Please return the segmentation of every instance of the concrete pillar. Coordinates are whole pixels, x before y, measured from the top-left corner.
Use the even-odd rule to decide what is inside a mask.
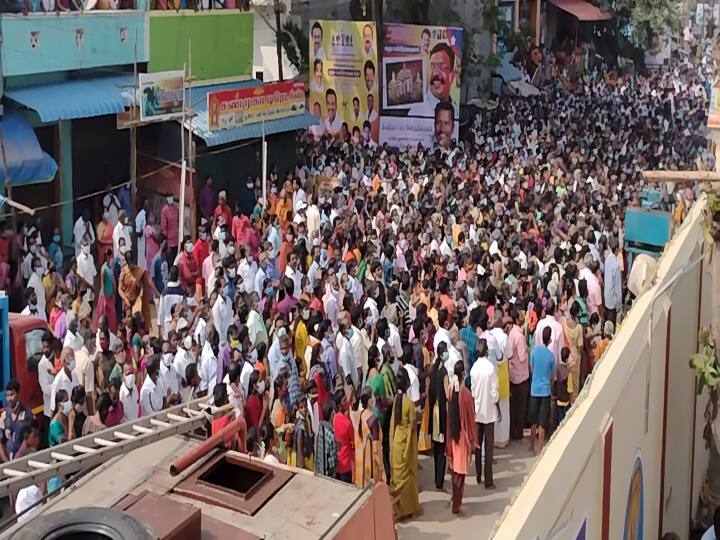
[[[74,214],[74,202],[67,202],[73,200],[72,150],[71,120],[61,120],[58,125],[59,141],[59,160],[60,182],[60,200],[64,202],[61,206],[61,237],[65,248],[73,249],[74,241],[73,236]]]

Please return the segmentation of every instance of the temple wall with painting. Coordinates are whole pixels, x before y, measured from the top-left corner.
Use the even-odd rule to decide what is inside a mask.
[[[682,540],[687,539],[708,457],[702,437],[704,412],[707,394],[696,396],[694,375],[688,365],[689,356],[696,352],[698,328],[710,325],[712,281],[708,265],[703,261],[702,198],[676,233],[659,262],[656,284],[637,299],[613,342],[593,373],[572,411],[546,447],[520,490],[497,524],[493,538],[526,540],[567,539],[635,540],[660,538],[664,533],[675,532]]]

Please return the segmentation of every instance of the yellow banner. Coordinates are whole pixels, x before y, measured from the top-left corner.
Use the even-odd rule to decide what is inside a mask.
[[[308,111],[321,118],[320,125],[311,127],[311,132],[316,136],[329,135],[343,140],[363,138],[377,142],[379,134],[379,116],[380,104],[378,90],[377,36],[375,24],[371,22],[310,20],[309,66],[310,64]]]

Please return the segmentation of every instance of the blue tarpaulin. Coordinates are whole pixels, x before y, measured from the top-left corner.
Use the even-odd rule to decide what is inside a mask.
[[[6,167],[10,185],[17,186],[50,181],[54,178],[57,170],[57,165],[53,158],[42,150],[32,127],[19,112],[14,109],[5,107],[4,115],[0,117],[0,126],[6,166],[0,162],[0,187],[6,183],[5,172]],[[1,161],[4,154],[0,153]]]
[[[93,117],[123,112],[133,102],[133,74],[121,74],[100,77],[72,79],[5,89],[6,97],[35,111],[43,122],[51,122]]]

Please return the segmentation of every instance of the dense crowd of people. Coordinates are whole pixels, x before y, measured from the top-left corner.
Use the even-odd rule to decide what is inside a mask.
[[[493,489],[493,449],[524,439],[536,453],[578,397],[586,377],[607,347],[626,306],[622,228],[624,208],[639,204],[644,169],[690,169],[713,160],[705,145],[706,94],[690,63],[670,72],[628,78],[586,77],[572,90],[551,87],[528,100],[501,99],[497,108],[477,114],[463,139],[449,149],[395,148],[337,139],[300,137],[297,168],[281,178],[271,174],[267,200],[261,200],[259,183],[249,180],[237,193],[215,192],[209,177],[198,193],[200,224],[194,237],[178,238],[179,208],[170,194],[156,217],[145,203],[136,214],[111,190],[102,198],[104,212],[96,227],[82,214],[74,227],[75,257],[64,261],[58,232],[47,245],[33,224],[1,236],[19,252],[20,266],[3,268],[8,289],[24,296],[24,313],[49,321],[37,374],[44,398],[44,424],[37,426],[18,396],[17,382],[8,383],[1,458],[11,459],[205,395],[215,405],[231,404],[233,411],[213,424],[213,431],[240,415],[249,429],[239,447],[270,462],[289,464],[361,486],[373,481],[389,483],[397,519],[419,512],[418,452],[431,452],[435,465],[435,488],[444,489],[447,468],[451,469],[452,512],[460,512],[464,483],[474,457],[476,481]],[[664,190],[664,202],[679,222],[693,198],[689,189]],[[63,480],[57,477],[41,488],[52,490]]]

